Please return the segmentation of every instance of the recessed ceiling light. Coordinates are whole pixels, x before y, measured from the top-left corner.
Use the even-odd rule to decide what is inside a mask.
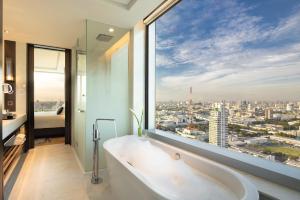
[[[108,32],[112,32],[110,33],[114,32],[114,29],[112,28],[107,29],[110,31]]]
[[[6,29],[4,29],[4,33],[6,33],[7,35],[8,31],[7,29]]]

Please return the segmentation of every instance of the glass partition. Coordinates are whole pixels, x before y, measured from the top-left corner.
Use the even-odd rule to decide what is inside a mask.
[[[80,161],[85,165],[85,134],[86,122],[85,124],[86,118],[86,20],[80,27],[80,32],[75,45],[72,50],[73,64],[72,68],[73,72],[72,79],[73,99],[72,106],[73,104],[72,119],[72,144],[77,154]]]
[[[73,76],[74,92],[75,103],[74,101],[73,115],[74,121],[73,126],[72,141],[74,148],[86,171],[92,171],[93,141],[93,124],[97,118],[114,118],[117,122],[117,132],[119,136],[130,133],[129,112],[129,83],[128,78],[130,73],[128,62],[129,30],[89,20],[85,20],[84,30],[78,38],[76,44],[73,49],[73,54],[76,59],[72,62],[76,64],[76,71]],[[112,123],[100,123],[99,127],[101,139],[99,146],[99,150],[100,168],[105,167],[105,162],[102,145],[104,141],[115,136],[114,128]]]
[[[118,136],[130,133],[129,112],[129,90],[128,81],[129,71],[128,60],[129,30],[114,26],[88,20],[87,23],[87,41],[86,62],[87,66],[86,71],[87,75],[86,112],[86,146],[87,160],[92,160],[92,128],[96,118],[111,118],[116,119]],[[100,126],[101,141],[100,142],[100,168],[104,167],[105,163],[102,146],[102,143],[108,139],[113,138],[115,134],[113,123],[103,122]],[[87,162],[87,168],[91,169],[92,162]]]

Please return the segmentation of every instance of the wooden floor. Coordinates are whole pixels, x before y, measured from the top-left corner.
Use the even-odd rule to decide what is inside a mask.
[[[51,145],[46,145],[38,146],[29,152],[17,180],[9,197],[9,199],[14,200],[72,200],[98,199],[109,200],[113,199],[112,194],[107,179],[107,175],[102,175],[104,182],[98,185],[94,185],[90,183],[91,174],[83,174],[76,160],[76,158],[70,146],[62,144],[55,144]]]

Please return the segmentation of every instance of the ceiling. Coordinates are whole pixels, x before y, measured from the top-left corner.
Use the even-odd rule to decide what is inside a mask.
[[[34,51],[34,71],[42,72],[59,73],[64,73],[65,63],[65,52],[63,51],[51,50],[39,48],[35,48]]]
[[[4,30],[9,31],[4,35],[4,39],[19,41],[65,48],[72,48],[76,43],[77,38],[84,34],[84,23],[85,19],[88,19],[111,25],[129,29],[133,27],[137,22],[145,17],[164,0],[42,0],[4,0]]]
[[[88,29],[87,34],[87,41],[86,39],[87,45],[87,53],[90,54],[101,55],[106,51],[114,44],[122,38],[129,30],[129,29],[117,27],[89,20],[88,19],[87,25]],[[108,35],[113,37],[108,41],[100,41],[96,39],[99,34],[103,34]],[[110,28],[108,27],[113,27],[114,31],[113,33],[109,33],[108,29]]]

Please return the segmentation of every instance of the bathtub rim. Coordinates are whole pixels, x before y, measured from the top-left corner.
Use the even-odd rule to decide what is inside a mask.
[[[177,147],[172,145],[150,137],[144,137],[147,138],[147,139],[163,145],[168,146],[168,148],[178,149],[178,150],[183,152],[189,156],[194,157],[196,158],[194,159],[199,159],[208,163],[211,165],[214,165],[230,174],[237,179],[242,185],[243,190],[244,188],[244,193],[246,193],[242,199],[247,199],[251,200],[255,199],[259,199],[259,194],[257,189],[255,185],[245,177],[241,174],[237,172],[225,165],[219,163],[215,161],[209,159],[205,157],[201,156],[189,151]],[[256,193],[256,196],[250,196],[251,193]],[[246,187],[249,190],[245,190]],[[245,196],[248,196],[248,198],[245,198]]]
[[[113,159],[129,171],[132,175],[136,177],[136,180],[143,184],[149,190],[159,199],[164,200],[168,200],[171,198],[166,198],[170,196],[170,195],[165,193],[164,191],[159,190],[156,186],[152,184],[140,174],[136,172],[138,171],[134,169],[134,167],[127,163],[119,159],[110,151],[109,151],[107,146],[109,145],[106,143],[110,141],[108,139],[105,143],[104,141],[103,147],[105,151],[105,154],[109,154]],[[122,137],[124,137],[123,135]],[[113,139],[115,139],[114,137]]]
[[[290,190],[296,193],[300,193],[300,187],[296,187],[300,184],[300,174],[297,168],[280,163],[274,163],[270,161],[260,158],[249,155],[236,152],[221,148],[217,146],[198,141],[194,141],[190,139],[179,136],[167,131],[164,131],[156,129],[146,129],[144,132],[147,136],[179,148],[192,152],[200,156],[205,157],[216,162],[237,170],[242,174],[247,174],[254,177],[258,178],[260,183],[267,184],[269,189],[264,188],[260,187],[258,192],[266,193],[272,197],[273,193],[269,191],[273,188],[272,184],[276,184],[280,186],[281,192],[285,192],[284,197],[289,197],[289,193],[284,191]],[[282,197],[278,193],[275,198]]]
[[[166,146],[169,148],[176,149],[183,152],[189,156],[195,157],[195,159],[199,159],[202,160],[210,165],[213,165],[217,167],[230,174],[240,182],[244,191],[244,196],[240,199],[247,200],[259,199],[259,194],[257,189],[254,184],[250,182],[247,178],[227,166],[214,161],[202,156],[198,155],[194,153],[170,144],[150,137],[146,137],[144,136],[141,138],[135,135],[126,135],[121,137],[133,137],[154,142],[155,143]],[[138,172],[135,168],[126,162],[122,160],[118,159],[117,155],[114,155],[109,149],[109,143],[118,138],[113,138],[104,142],[103,147],[106,153],[110,154],[112,157],[124,167],[128,170],[136,177],[137,177],[138,181],[145,185],[148,189],[155,193],[155,195],[162,199],[170,199],[170,195],[165,193],[166,192],[162,191],[154,185],[152,184],[139,173]]]

